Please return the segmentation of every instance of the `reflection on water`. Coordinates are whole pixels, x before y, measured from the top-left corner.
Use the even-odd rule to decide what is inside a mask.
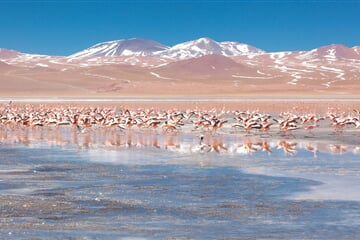
[[[20,144],[28,146],[33,146],[41,144],[51,146],[76,146],[80,148],[105,148],[128,149],[151,149],[151,148],[187,154],[196,153],[208,153],[213,152],[217,153],[238,155],[254,154],[260,152],[265,152],[270,155],[275,151],[281,151],[290,156],[296,155],[300,151],[306,151],[312,153],[315,158],[318,153],[336,154],[339,155],[348,153],[357,154],[360,152],[360,144],[356,135],[333,136],[292,138],[282,138],[280,135],[271,137],[253,134],[254,135],[226,134],[214,134],[207,132],[202,133],[198,132],[179,133],[175,132],[166,133],[154,130],[130,130],[122,131],[112,128],[96,128],[81,132],[75,127],[69,127],[64,127],[14,128],[0,127],[0,142],[8,145]]]
[[[83,132],[74,127],[12,128],[4,125],[0,130],[0,239],[204,239],[360,239],[360,195],[357,189],[360,182],[357,133],[346,133],[332,136],[330,141],[327,135],[296,138],[287,136],[269,136],[238,134],[213,134],[209,132],[199,132],[165,133],[153,130],[123,130],[108,128],[96,128]]]

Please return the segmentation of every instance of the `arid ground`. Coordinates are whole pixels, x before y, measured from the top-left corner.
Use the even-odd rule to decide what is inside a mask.
[[[66,98],[62,99],[52,98],[1,98],[3,104],[7,104],[10,100],[15,105],[31,104],[35,106],[48,105],[53,106],[57,106],[61,105],[66,106],[107,107],[112,107],[133,109],[144,108],[146,109],[151,108],[165,110],[169,109],[188,110],[209,110],[213,109],[220,110],[227,110],[231,111],[236,110],[244,111],[245,110],[267,112],[272,113],[285,112],[283,111],[302,113],[325,113],[331,111],[341,113],[349,113],[355,110],[360,110],[360,100],[355,98],[343,99],[339,99],[335,98],[322,98],[312,99],[308,98],[298,99],[291,98],[287,99],[282,98],[272,99],[240,98],[236,99],[216,98],[175,98],[115,98],[111,99],[107,98],[103,99],[97,98],[93,99],[77,98]]]

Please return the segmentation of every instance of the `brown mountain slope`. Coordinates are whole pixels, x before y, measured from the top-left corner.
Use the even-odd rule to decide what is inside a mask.
[[[202,57],[184,60],[170,63],[162,67],[153,70],[162,75],[171,77],[190,78],[194,78],[198,77],[203,78],[212,78],[221,76],[228,78],[235,74],[240,73],[246,75],[257,75],[256,70],[245,65],[238,63],[231,59],[227,57],[220,55],[207,55]]]
[[[21,53],[14,50],[11,50],[0,48],[0,59],[6,60],[7,59],[13,58],[19,56]]]

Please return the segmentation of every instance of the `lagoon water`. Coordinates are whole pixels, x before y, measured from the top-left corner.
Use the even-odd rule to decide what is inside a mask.
[[[338,133],[328,140],[310,135],[305,137],[282,136],[265,136],[237,134],[215,134],[205,133],[204,143],[200,146],[198,133],[163,133],[155,131],[125,131],[102,129],[81,133],[71,128],[58,128],[2,129],[0,133],[0,239],[360,239],[360,150],[358,140],[359,133]]]

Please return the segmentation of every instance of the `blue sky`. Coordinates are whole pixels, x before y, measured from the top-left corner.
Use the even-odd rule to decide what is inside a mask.
[[[351,47],[360,45],[360,0],[227,0],[147,0],[82,0],[78,1],[70,0],[0,0],[0,48],[14,49],[22,52],[55,55],[70,55],[100,42],[137,37],[152,39],[170,46],[186,41],[204,37],[209,37],[217,41],[236,41],[249,44],[269,52],[292,50],[307,50],[334,43],[339,43]]]

